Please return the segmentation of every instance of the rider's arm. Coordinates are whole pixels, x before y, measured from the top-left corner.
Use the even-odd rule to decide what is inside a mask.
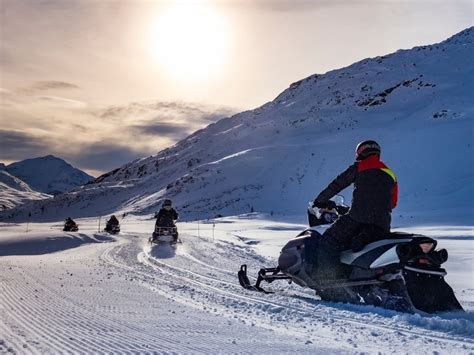
[[[155,215],[156,221],[157,224],[159,222],[161,217],[162,217],[163,213],[163,209],[160,209],[158,213]]]
[[[314,205],[322,205],[328,202],[329,198],[330,199],[347,187],[354,182],[357,172],[357,167],[355,163],[339,175],[318,195],[314,201]]]

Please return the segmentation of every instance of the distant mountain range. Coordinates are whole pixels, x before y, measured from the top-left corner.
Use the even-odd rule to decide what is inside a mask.
[[[208,217],[256,211],[304,215],[307,203],[339,173],[354,161],[354,146],[363,139],[375,139],[382,145],[382,158],[397,175],[400,195],[399,205],[393,214],[396,223],[429,222],[439,221],[473,223],[472,198],[474,194],[474,151],[473,147],[474,87],[474,29],[469,28],[443,42],[399,51],[389,55],[362,60],[348,67],[307,77],[292,84],[275,99],[254,110],[246,111],[214,123],[155,155],[134,161],[101,176],[85,186],[51,200],[38,202],[3,213],[0,217],[21,220],[31,211],[37,215],[40,208],[46,209],[42,219],[56,220],[68,215],[92,216],[121,211],[149,213],[159,208],[164,198],[171,198],[184,218]],[[348,198],[352,193],[345,190],[344,195]]]

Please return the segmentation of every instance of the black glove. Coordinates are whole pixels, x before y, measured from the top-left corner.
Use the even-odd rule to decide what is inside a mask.
[[[319,206],[321,206],[321,203],[320,203],[315,200],[314,200],[312,204],[312,208],[323,208]]]
[[[313,208],[315,207],[319,208],[332,209],[336,208],[336,206],[337,206],[335,202],[331,200],[329,200],[325,202],[319,202],[315,200],[313,203]]]

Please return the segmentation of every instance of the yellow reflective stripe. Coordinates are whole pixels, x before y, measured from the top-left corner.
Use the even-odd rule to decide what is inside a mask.
[[[394,181],[395,182],[397,181],[394,173],[388,168],[383,168],[379,169],[381,170],[388,174]]]

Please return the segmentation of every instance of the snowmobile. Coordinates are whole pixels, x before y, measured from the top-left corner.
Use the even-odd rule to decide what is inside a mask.
[[[63,231],[74,232],[78,231],[79,229],[77,224],[71,225],[70,226],[69,224],[64,226]]]
[[[79,226],[75,223],[65,223],[64,226],[63,231],[66,232],[77,232],[79,230]]]
[[[75,222],[70,218],[66,219],[63,229],[63,231],[74,232],[78,231],[79,229],[77,223]]]
[[[155,225],[155,229],[152,235],[149,240],[150,243],[159,244],[167,244],[174,245],[177,243],[182,243],[178,236],[177,226],[161,226]]]
[[[111,234],[118,234],[120,231],[120,225],[116,224],[111,224],[107,223],[105,229],[104,227],[104,231],[105,231]]]
[[[276,267],[259,269],[256,283],[252,285],[247,275],[247,265],[243,264],[238,272],[239,283],[246,289],[266,293],[273,293],[260,286],[263,281],[270,283],[276,280],[287,280],[303,287],[308,287],[315,290],[322,300],[327,301],[371,305],[408,313],[433,313],[447,311],[463,311],[462,307],[456,298],[452,289],[444,279],[446,272],[441,266],[448,258],[448,252],[444,249],[436,250],[437,240],[421,235],[397,232],[392,232],[383,239],[367,244],[359,251],[346,250],[341,253],[336,273],[325,270],[325,265],[318,264],[319,255],[323,255],[324,251],[319,245],[322,235],[318,230],[318,226],[331,223],[341,215],[349,212],[349,207],[339,203],[334,208],[319,210],[308,207],[308,219],[310,227],[300,233],[283,247]]]

